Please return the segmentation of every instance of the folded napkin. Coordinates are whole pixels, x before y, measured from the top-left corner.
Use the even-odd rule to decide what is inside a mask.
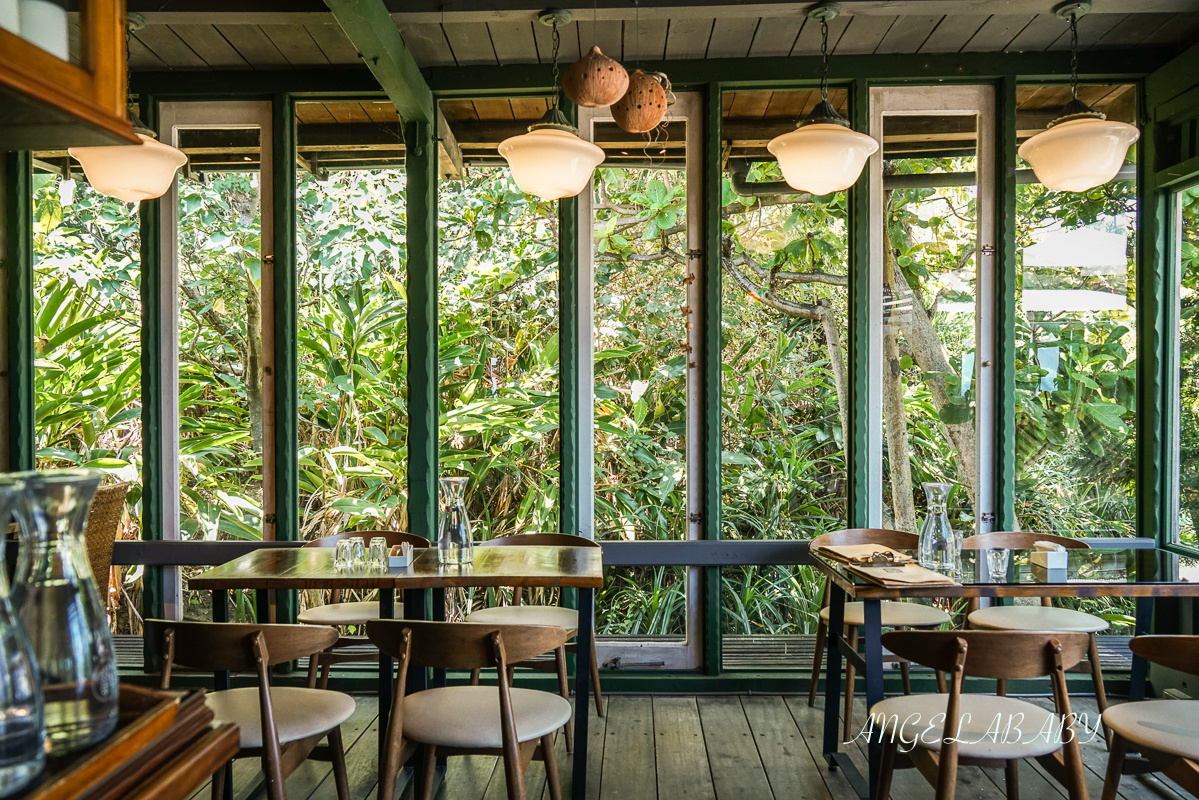
[[[956,585],[955,581],[948,576],[912,563],[907,563],[900,566],[863,566],[850,563],[848,567],[849,571],[870,581],[886,587],[901,587],[921,585]]]
[[[875,554],[883,554],[891,556],[896,562],[902,564],[912,561],[911,556],[882,545],[866,543],[867,544],[833,546],[827,545],[818,548],[821,553],[835,560],[853,564],[862,564],[871,562]]]

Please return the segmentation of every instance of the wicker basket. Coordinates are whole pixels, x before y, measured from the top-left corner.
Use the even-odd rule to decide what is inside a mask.
[[[87,553],[102,603],[107,610],[113,545],[124,513],[125,500],[130,484],[125,482],[102,487],[96,492],[88,514],[85,537]]]

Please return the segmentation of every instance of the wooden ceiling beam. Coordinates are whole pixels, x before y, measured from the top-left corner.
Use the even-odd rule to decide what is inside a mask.
[[[403,41],[398,30],[382,0],[323,0],[340,26],[405,122],[417,121],[431,123],[435,121],[432,93],[411,53]]]

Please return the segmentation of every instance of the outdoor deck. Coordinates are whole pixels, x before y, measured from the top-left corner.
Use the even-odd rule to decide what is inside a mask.
[[[821,705],[808,709],[805,698],[772,696],[612,696],[607,699],[605,719],[592,715],[590,799],[599,800],[855,800],[849,784],[840,773],[828,772],[820,755]],[[376,790],[377,700],[360,695],[357,714],[343,727],[353,800],[374,800]],[[503,772],[496,758],[474,756],[449,759],[445,785],[438,797],[444,800],[500,800],[505,797]],[[290,800],[336,798],[328,763],[307,762],[287,782]],[[973,800],[998,800],[1004,796],[1002,772],[971,767],[960,770],[958,797]],[[1127,800],[1180,800],[1187,795],[1156,776],[1125,777],[1120,795]],[[1033,762],[1025,762],[1021,769],[1021,789],[1024,800],[1060,800],[1066,793]],[[1100,738],[1083,746],[1091,798],[1100,798],[1107,753]],[[933,797],[932,789],[913,769],[896,773],[892,797],[899,800]],[[235,797],[242,800],[259,778],[253,761],[243,760],[234,768]],[[529,800],[548,798],[543,765],[534,762],[526,775]],[[559,734],[558,757],[564,788],[570,780],[570,763]],[[1086,697],[1074,698],[1075,711],[1095,713],[1094,701]],[[853,750],[860,769],[866,768],[862,748]],[[196,795],[197,800],[210,796],[206,788]],[[860,707],[855,718],[864,718]]]

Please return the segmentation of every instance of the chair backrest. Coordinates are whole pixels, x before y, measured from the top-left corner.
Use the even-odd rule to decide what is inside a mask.
[[[1090,639],[1087,633],[1001,631],[971,630],[967,631],[896,631],[882,634],[882,646],[891,652],[908,660],[945,672],[954,672],[961,666],[964,676],[997,679],[1025,679],[1052,675],[1058,670],[1059,650],[1061,670],[1069,669],[1080,662],[1088,650]]]
[[[335,547],[338,541],[351,538],[362,538],[368,545],[371,538],[380,537],[386,539],[389,548],[402,544],[408,544],[414,547],[425,548],[430,546],[430,541],[418,535],[406,532],[386,530],[370,530],[339,533],[311,540],[304,543],[303,547]]]
[[[85,542],[90,566],[95,580],[102,605],[107,609],[113,547],[124,512],[125,499],[131,484],[126,482],[101,487],[96,491],[89,510],[86,522]]]
[[[308,656],[332,646],[340,638],[336,628],[316,625],[248,624],[158,620],[145,620],[144,633],[146,647],[164,659],[164,675],[169,676],[170,666],[177,665],[204,671],[255,671],[259,665],[254,642],[261,641],[264,646],[264,664],[269,667]]]
[[[507,546],[511,545],[524,546],[592,547],[601,548],[601,544],[593,540],[576,535],[560,533],[525,533],[498,537],[485,541],[479,541],[476,545],[481,547],[492,546]]]
[[[988,533],[978,534],[965,538],[962,543],[962,549],[973,550],[994,548],[1017,549],[1033,549],[1036,542],[1050,542],[1068,549],[1089,549],[1089,545],[1081,540],[1052,534],[1022,531],[999,531]]]
[[[833,546],[863,544],[878,544],[898,550],[913,550],[917,548],[919,540],[918,534],[908,532],[888,529],[857,528],[839,530],[824,534],[810,540],[809,548],[814,549],[821,546]]]
[[[1134,654],[1152,662],[1177,671],[1193,675],[1199,675],[1199,636],[1189,635],[1140,635],[1130,640],[1130,648]]]
[[[498,666],[494,635],[498,633],[503,646],[504,660],[511,665],[555,650],[566,642],[568,635],[564,629],[552,626],[526,625],[502,625],[485,623],[396,620],[371,620],[366,625],[367,637],[382,651],[400,659],[408,658],[412,664],[443,669],[480,669]]]

